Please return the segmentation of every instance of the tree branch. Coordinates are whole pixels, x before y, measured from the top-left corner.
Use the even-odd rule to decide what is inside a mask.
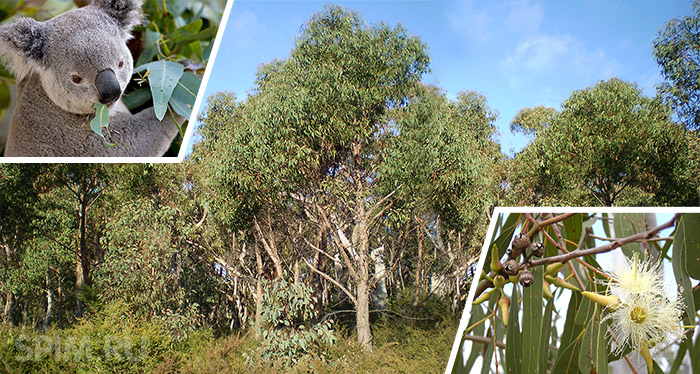
[[[350,298],[354,305],[357,305],[357,300],[353,294],[345,287],[333,278],[324,272],[319,270],[312,265],[310,261],[305,259],[305,263],[308,265],[311,270],[330,282],[336,286],[340,289]]]

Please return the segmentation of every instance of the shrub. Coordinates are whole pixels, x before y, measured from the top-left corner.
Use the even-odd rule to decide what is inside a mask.
[[[261,347],[248,356],[248,362],[251,363],[258,358],[275,365],[290,366],[297,363],[300,358],[310,355],[324,356],[328,347],[334,345],[336,338],[331,326],[333,321],[324,321],[314,324],[309,323],[318,316],[313,307],[316,300],[312,295],[312,289],[303,283],[299,282],[290,283],[282,277],[264,284],[266,291],[263,295],[261,318],[258,333],[262,338]]]

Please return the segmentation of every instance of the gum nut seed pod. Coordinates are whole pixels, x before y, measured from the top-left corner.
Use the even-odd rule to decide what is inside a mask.
[[[532,273],[528,270],[524,270],[519,276],[519,283],[524,287],[528,287],[532,285],[534,281],[534,277]]]
[[[519,266],[518,262],[514,259],[509,259],[511,260],[506,261],[503,268],[507,276],[517,275],[517,274],[519,270]]]
[[[531,254],[537,257],[541,257],[544,255],[545,249],[544,244],[540,242],[533,242],[530,246]]]
[[[493,279],[493,283],[495,288],[502,288],[505,283],[505,278],[501,275],[496,275]]]
[[[512,244],[512,253],[513,257],[517,257],[519,255],[530,245],[530,241],[529,237],[525,234],[520,233],[522,234],[519,234],[513,239]]]

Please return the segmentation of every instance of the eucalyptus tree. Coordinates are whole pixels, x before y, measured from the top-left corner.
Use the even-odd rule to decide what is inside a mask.
[[[402,27],[383,24],[369,26],[358,13],[329,5],[305,24],[288,59],[271,62],[260,67],[254,92],[234,113],[219,120],[205,116],[202,132],[206,138],[217,137],[226,150],[216,146],[215,176],[220,187],[228,189],[237,209],[278,270],[283,266],[279,248],[273,245],[277,235],[285,231],[273,228],[306,222],[306,230],[316,231],[308,237],[289,238],[294,230],[286,230],[287,243],[298,250],[317,254],[302,258],[310,270],[342,290],[356,307],[357,339],[364,348],[371,349],[369,314],[371,232],[391,204],[398,187],[387,193],[378,193],[382,181],[376,171],[383,160],[381,151],[384,140],[392,135],[386,113],[406,104],[410,94],[416,90],[422,74],[427,71],[429,59],[426,45]],[[323,257],[343,267],[343,273],[349,275],[349,282],[336,279],[320,265]],[[296,222],[273,219],[273,212],[281,210],[290,212],[298,218]],[[229,121],[221,133],[207,132],[206,127],[220,128],[222,121]]]
[[[24,282],[22,280],[21,267],[23,254],[26,248],[24,243],[31,238],[35,227],[33,223],[39,212],[38,206],[40,185],[34,184],[41,171],[38,166],[26,164],[1,164],[0,169],[0,244],[3,250],[0,259],[0,292],[3,296],[2,322],[7,323],[14,323],[13,314],[18,296],[18,292]]]
[[[659,33],[653,44],[654,49],[653,54],[661,68],[661,72],[666,81],[659,85],[658,90],[664,100],[672,104],[679,118],[687,128],[696,130],[700,129],[700,1],[694,0],[692,4],[693,14],[682,18],[669,21]]]
[[[534,141],[517,155],[511,167],[509,188],[510,200],[515,204],[603,205],[697,205],[698,171],[698,137],[671,121],[669,108],[658,99],[644,96],[638,86],[615,79],[611,79],[582,90],[574,91],[547,129],[538,134]]]
[[[491,207],[497,204],[500,180],[504,177],[500,169],[503,158],[499,145],[494,141],[496,112],[488,107],[485,96],[472,92],[460,92],[454,102],[448,100],[438,88],[428,86],[414,97],[410,104],[395,112],[396,130],[397,135],[387,140],[383,153],[385,161],[380,167],[380,174],[386,181],[382,187],[386,193],[394,188],[401,187],[392,211],[387,216],[386,223],[397,231],[406,226],[402,222],[411,221],[410,229],[415,230],[417,252],[412,261],[415,268],[413,309],[417,311],[423,273],[433,272],[431,281],[454,285],[455,306],[462,297],[460,291],[470,261],[474,259],[478,245],[470,246],[471,242],[477,243],[479,237],[484,235]],[[432,269],[423,268],[425,248],[423,241],[433,249]],[[431,283],[431,289],[440,288]]]

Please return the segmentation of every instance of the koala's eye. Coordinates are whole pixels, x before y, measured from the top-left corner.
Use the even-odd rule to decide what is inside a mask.
[[[73,74],[71,77],[72,82],[76,84],[80,84],[82,81],[82,77],[76,74]]]
[[[120,69],[124,67],[124,63],[123,60],[120,60],[118,64],[118,68]]]

